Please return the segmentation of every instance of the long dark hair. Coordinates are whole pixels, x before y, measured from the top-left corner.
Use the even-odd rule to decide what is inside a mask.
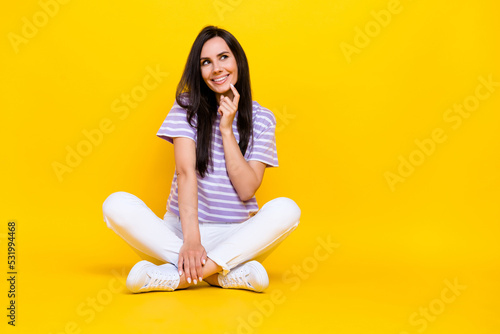
[[[238,106],[237,127],[239,135],[239,147],[242,154],[246,152],[252,133],[252,100],[249,69],[248,62],[244,50],[234,36],[226,30],[213,26],[207,26],[201,30],[193,44],[186,63],[185,68],[176,91],[176,100],[179,105],[187,110],[187,116],[189,124],[194,127],[192,118],[197,115],[197,123],[196,168],[201,177],[205,175],[212,160],[210,149],[212,145],[212,129],[217,116],[217,103],[215,93],[206,84],[201,75],[200,64],[200,57],[202,48],[205,42],[217,36],[223,38],[233,54],[237,63],[238,77],[235,87],[240,94],[240,98]]]

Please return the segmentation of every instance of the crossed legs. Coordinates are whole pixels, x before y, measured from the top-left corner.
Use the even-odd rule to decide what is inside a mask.
[[[285,198],[278,198],[265,204],[254,217],[243,223],[213,224],[207,223],[200,223],[200,230],[203,245],[207,252],[208,259],[203,267],[202,278],[212,285],[219,285],[218,280],[219,272],[226,276],[232,268],[257,257],[267,255],[291,233],[298,226],[300,215],[300,210],[292,200]],[[104,222],[116,233],[144,258],[152,258],[157,263],[171,263],[177,266],[178,252],[184,242],[179,218],[168,212],[163,220],[156,216],[143,201],[131,194],[124,192],[117,192],[110,195],[103,204]],[[178,289],[186,288],[195,283],[186,281],[185,275],[181,275]]]

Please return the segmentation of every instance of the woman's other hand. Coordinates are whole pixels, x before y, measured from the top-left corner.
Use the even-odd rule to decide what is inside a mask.
[[[186,274],[186,281],[190,284],[192,279],[196,285],[198,281],[202,282],[202,266],[206,263],[207,259],[207,254],[204,248],[200,242],[196,241],[185,241],[181,248],[179,252],[179,258],[178,263],[179,275]]]

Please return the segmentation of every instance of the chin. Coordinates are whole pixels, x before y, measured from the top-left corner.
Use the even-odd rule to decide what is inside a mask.
[[[231,90],[229,84],[227,88],[223,87],[213,87],[212,90],[217,93],[222,94],[227,92]]]

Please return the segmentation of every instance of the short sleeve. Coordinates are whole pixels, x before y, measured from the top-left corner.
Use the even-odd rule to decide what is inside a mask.
[[[265,163],[269,167],[278,167],[278,161],[275,134],[276,124],[276,120],[273,113],[269,110],[260,106],[258,106],[256,114],[253,120],[253,144],[246,158],[247,161],[254,160]]]
[[[168,142],[173,143],[173,138],[178,137],[184,137],[192,139],[196,142],[196,128],[191,126],[187,119],[187,111],[183,108],[177,104],[177,101],[175,101],[173,106],[169,112],[157,133],[157,136],[168,141]],[[196,120],[194,119],[194,125],[196,125]]]

